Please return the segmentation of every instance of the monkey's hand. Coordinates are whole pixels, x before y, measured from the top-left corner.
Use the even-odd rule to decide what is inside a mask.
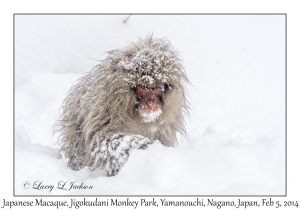
[[[120,133],[121,134],[116,134],[112,136],[108,139],[101,142],[100,148],[95,149],[92,155],[95,155],[95,167],[100,166],[100,168],[104,169],[107,176],[112,176],[116,175],[129,158],[129,154],[132,149],[144,149],[148,147],[148,145],[153,143],[155,141],[140,135],[136,135]]]

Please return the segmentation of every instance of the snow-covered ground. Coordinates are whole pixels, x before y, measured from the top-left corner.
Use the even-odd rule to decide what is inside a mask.
[[[285,20],[283,15],[151,15],[132,15],[124,25],[127,15],[32,15],[15,15],[15,195],[59,195],[63,194],[94,195],[285,195],[285,190]],[[147,150],[136,150],[131,153],[128,161],[117,176],[105,177],[102,172],[85,169],[75,172],[67,167],[67,160],[62,158],[56,143],[57,136],[52,136],[51,129],[60,112],[60,108],[68,90],[76,80],[100,62],[106,51],[124,47],[129,42],[153,33],[154,38],[167,37],[181,53],[186,71],[192,84],[189,88],[189,97],[191,104],[191,116],[187,124],[189,141],[181,142],[180,147],[168,148],[158,144],[151,145]],[[60,181],[69,183],[75,181],[79,185],[93,186],[93,189],[75,190],[66,191],[56,188]],[[55,185],[53,190],[44,189],[38,190],[32,188],[35,182],[44,185]],[[30,189],[23,189],[26,181],[31,183]]]

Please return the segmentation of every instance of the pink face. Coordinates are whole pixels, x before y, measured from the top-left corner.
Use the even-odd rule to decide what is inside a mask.
[[[140,97],[139,111],[143,113],[149,113],[158,111],[160,109],[161,103],[160,97],[161,97],[164,91],[164,88],[162,87],[156,87],[152,88],[141,85],[137,85],[136,88],[136,92],[138,96],[139,97]]]

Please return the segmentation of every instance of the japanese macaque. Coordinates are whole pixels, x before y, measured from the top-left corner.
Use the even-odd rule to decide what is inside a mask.
[[[69,158],[68,165],[72,170],[79,170],[87,165],[92,170],[97,168],[104,170],[107,176],[116,175],[127,160],[132,149],[144,149],[150,144],[157,140],[167,147],[177,146],[178,141],[176,133],[186,136],[184,117],[189,111],[185,87],[189,83],[180,58],[177,52],[167,39],[155,39],[150,36],[143,39],[139,39],[136,43],[132,43],[123,49],[110,51],[105,59],[91,71],[80,79],[70,90],[62,106],[62,113],[55,127],[55,131],[60,133],[59,143],[61,150],[66,158]]]

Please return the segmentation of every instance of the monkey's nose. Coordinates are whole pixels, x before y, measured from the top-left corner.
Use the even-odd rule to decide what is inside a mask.
[[[146,97],[150,100],[155,100],[156,96],[155,92],[154,92],[151,88],[149,92],[148,90],[148,94],[147,92]]]

